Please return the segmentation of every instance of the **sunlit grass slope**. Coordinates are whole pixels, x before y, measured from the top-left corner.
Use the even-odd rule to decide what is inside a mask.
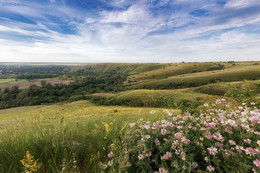
[[[140,73],[157,69],[167,66],[167,64],[151,63],[101,63],[103,64],[98,64],[88,65],[81,67],[73,68],[72,71],[84,70],[86,71],[100,73],[100,72],[102,73],[115,71],[116,72],[127,73],[131,74]]]
[[[215,82],[220,81],[235,81],[248,80],[252,80],[259,79],[260,77],[260,65],[254,65],[250,66],[241,66],[227,69],[223,70],[209,71],[179,75],[166,78],[167,79],[160,79],[148,80],[140,81],[137,83],[132,85],[131,87],[136,88],[169,88],[188,87],[197,86]]]
[[[114,138],[120,138],[121,130],[125,124],[141,118],[148,120],[156,120],[164,117],[163,109],[157,108],[141,108],[110,106],[97,106],[92,104],[87,101],[78,101],[73,103],[45,106],[40,106],[22,107],[3,110],[0,110],[0,172],[11,173],[23,171],[23,167],[20,161],[24,156],[27,150],[42,164],[39,172],[61,172],[62,169],[65,172],[96,172],[98,161],[107,155],[107,149]],[[152,109],[155,110],[154,114],[149,113]]]
[[[180,108],[188,107],[192,107],[192,104],[194,107],[198,106],[204,102],[208,102],[213,101],[220,97],[216,95],[211,95],[197,92],[193,92],[192,90],[183,89],[167,90],[154,90],[140,89],[138,90],[133,90],[125,91],[115,94],[98,93],[90,95],[90,96],[94,102],[107,105],[121,105],[134,106],[157,107]]]

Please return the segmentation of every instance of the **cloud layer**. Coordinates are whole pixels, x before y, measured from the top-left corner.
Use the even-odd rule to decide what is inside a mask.
[[[260,0],[211,0],[207,1],[203,0],[93,0],[47,0],[39,2],[26,0],[1,0],[0,5],[0,61],[55,62],[169,62],[192,61],[201,61],[260,60],[260,12]]]

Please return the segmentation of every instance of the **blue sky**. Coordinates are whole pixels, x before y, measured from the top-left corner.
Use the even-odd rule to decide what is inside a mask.
[[[255,61],[260,60],[260,0],[254,0],[33,0],[0,0],[0,62],[169,62],[234,61]]]

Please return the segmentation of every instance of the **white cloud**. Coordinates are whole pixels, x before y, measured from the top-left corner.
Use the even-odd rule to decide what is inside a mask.
[[[98,15],[94,16],[86,14],[81,14],[81,12],[66,6],[55,7],[56,11],[50,11],[50,15],[59,16],[64,15],[65,22],[76,26],[77,34],[73,35],[63,34],[55,30],[61,26],[44,16],[47,12],[45,7],[33,4],[34,9],[30,12],[23,11],[18,13],[30,17],[38,11],[38,17],[42,19],[34,24],[28,24],[18,23],[5,19],[4,25],[0,25],[0,32],[14,33],[34,37],[30,42],[23,42],[5,39],[0,39],[0,61],[52,61],[83,62],[165,62],[196,61],[227,60],[228,57],[233,60],[248,60],[249,55],[252,60],[257,60],[257,55],[260,55],[260,41],[259,34],[249,34],[245,31],[236,30],[225,32],[222,30],[238,27],[242,27],[248,25],[260,25],[260,15],[245,15],[240,16],[227,9],[228,5],[222,9],[216,9],[216,6],[209,3],[203,6],[204,10],[209,10],[212,15],[201,17],[192,17],[188,13],[200,7],[200,3],[193,1],[179,0],[173,2],[178,5],[190,2],[188,7],[183,10],[174,10],[170,13],[159,13],[155,15],[150,9],[150,4],[143,1],[139,1],[128,8],[111,11],[106,10],[98,11]],[[118,7],[124,7],[129,5],[129,1],[120,0],[122,1],[110,1]],[[208,33],[211,37],[204,39],[199,37]],[[161,5],[171,3],[166,0],[159,3]],[[168,28],[175,28],[171,31],[167,32]],[[226,19],[226,15],[232,16]],[[45,37],[45,39],[41,39],[37,37]],[[78,19],[84,22],[77,22]],[[164,33],[160,31],[167,31]]]
[[[227,8],[242,8],[258,5],[260,5],[260,1],[258,0],[231,0],[227,1],[227,2],[225,6]]]

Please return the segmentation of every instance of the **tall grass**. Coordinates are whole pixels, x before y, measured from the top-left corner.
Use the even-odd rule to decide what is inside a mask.
[[[133,108],[110,106],[112,107],[96,106],[85,101],[81,101],[63,105],[40,106],[16,108],[0,111],[0,172],[11,173],[24,171],[24,167],[20,162],[28,150],[42,165],[38,172],[98,172],[97,163],[108,153],[107,149],[113,140],[118,137],[121,132],[121,127],[130,122],[137,119],[142,118],[146,120],[156,120],[164,117],[163,109],[153,109],[157,112],[154,114],[150,114],[151,108]]]

